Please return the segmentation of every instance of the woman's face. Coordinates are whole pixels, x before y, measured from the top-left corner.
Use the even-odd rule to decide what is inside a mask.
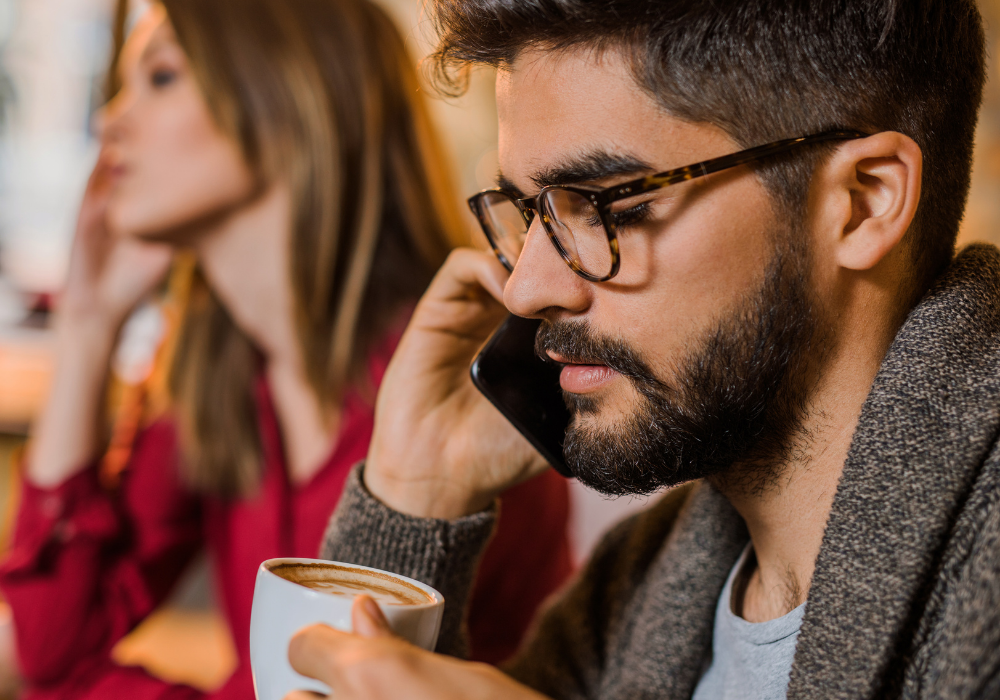
[[[234,140],[218,129],[162,6],[154,5],[137,24],[124,47],[119,66],[122,88],[100,116],[101,155],[113,184],[108,207],[108,224],[118,234],[169,241],[190,235],[201,222],[210,221],[246,203],[254,193],[255,179]]]

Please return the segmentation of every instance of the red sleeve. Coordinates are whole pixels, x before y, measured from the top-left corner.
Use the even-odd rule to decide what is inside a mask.
[[[28,692],[22,696],[22,700],[206,700],[206,694],[189,686],[168,684],[151,676],[141,668],[116,666],[110,659],[89,664],[78,664],[72,673],[55,684],[32,686]],[[239,700],[248,700],[253,697],[252,692]]]
[[[569,494],[567,480],[550,470],[510,490],[502,497],[497,531],[484,555],[471,598],[468,624],[471,640],[471,659],[497,664],[513,655],[543,601],[560,587],[571,574],[573,569],[567,530],[569,515]]]
[[[201,544],[199,501],[178,482],[176,441],[172,425],[162,421],[147,428],[136,441],[133,456],[119,489],[113,494],[101,488],[93,465],[54,488],[43,490],[25,481],[11,550],[0,567],[0,588],[12,608],[21,670],[29,682],[39,690],[85,675],[92,678],[94,670],[106,666],[111,647],[162,601]],[[144,694],[129,697],[168,697]]]

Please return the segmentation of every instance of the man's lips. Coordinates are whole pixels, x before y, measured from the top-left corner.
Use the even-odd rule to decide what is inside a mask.
[[[571,361],[566,357],[552,351],[546,351],[548,356],[554,361],[563,365],[560,375],[560,385],[563,390],[575,394],[582,394],[594,392],[604,387],[618,377],[619,373],[606,365]]]

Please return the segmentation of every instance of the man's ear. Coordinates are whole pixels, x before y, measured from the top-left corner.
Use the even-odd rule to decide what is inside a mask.
[[[913,221],[920,198],[922,178],[922,151],[911,138],[896,132],[881,132],[865,138],[844,142],[817,171],[819,188],[813,191],[819,196],[816,203],[824,246],[832,252],[834,260],[840,267],[853,270],[867,270],[874,267],[899,245]]]

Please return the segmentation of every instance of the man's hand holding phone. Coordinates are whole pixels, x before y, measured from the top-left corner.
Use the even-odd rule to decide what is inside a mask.
[[[452,519],[484,509],[504,490],[541,472],[547,466],[544,460],[473,385],[468,370],[478,350],[507,315],[501,300],[508,273],[492,254],[468,249],[455,250],[440,270],[417,307],[384,378],[377,402],[375,428],[365,468],[365,483],[371,494],[393,509],[415,516]]]

